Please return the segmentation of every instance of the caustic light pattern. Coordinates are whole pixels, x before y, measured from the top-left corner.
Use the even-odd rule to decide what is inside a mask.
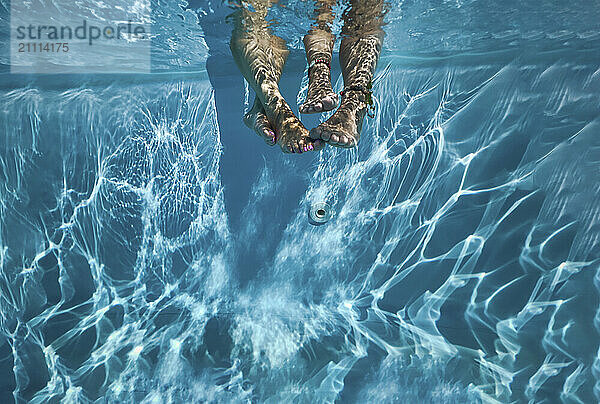
[[[381,61],[375,86],[376,116],[366,121],[359,148],[349,151],[329,147],[316,156],[305,186],[290,216],[271,215],[297,159],[265,161],[260,175],[244,179],[252,183],[240,228],[232,229],[221,171],[224,137],[238,135],[220,132],[214,91],[207,77],[201,78],[51,89],[32,84],[1,91],[0,110],[3,135],[0,153],[0,392],[3,402],[256,402],[277,403],[300,402],[594,402],[600,400],[599,222],[600,218],[600,71],[597,63],[550,57],[535,63],[524,58],[468,65],[456,62],[415,65],[389,55]],[[309,207],[325,201],[334,212],[326,223],[315,227],[308,222]]]

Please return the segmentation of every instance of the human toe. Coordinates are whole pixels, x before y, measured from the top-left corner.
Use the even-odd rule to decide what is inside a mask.
[[[304,103],[300,109],[300,112],[305,114],[314,113],[316,107],[314,103],[308,101]]]
[[[316,127],[312,129],[311,129],[309,133],[309,136],[313,139],[321,139],[321,135],[322,131],[320,127]]]
[[[338,144],[340,140],[340,136],[336,133],[334,133],[336,132],[332,133],[330,137],[329,142],[334,144]]]
[[[301,152],[306,152],[310,150],[309,147],[309,143],[306,141],[309,139],[302,139],[297,143],[299,143],[299,147]]]
[[[268,128],[263,128],[263,134],[265,138],[265,142],[270,145],[274,145],[276,142],[276,137],[275,133],[272,129]]]
[[[323,110],[327,110],[328,111],[334,108],[337,104],[337,99],[334,94],[329,94],[331,95],[325,96],[322,100],[322,106]]]
[[[331,132],[328,130],[323,128],[321,129],[320,138],[325,141],[329,141],[331,136]]]
[[[321,102],[316,102],[309,106],[309,112],[312,113],[316,113],[321,111],[323,107],[322,106]]]
[[[244,113],[243,120],[244,124],[250,128],[254,125],[255,120],[254,119],[254,115],[249,112],[245,114]]]
[[[344,147],[352,148],[352,147],[356,146],[356,140],[351,136],[344,136],[344,138],[340,140],[340,144]]]
[[[298,153],[297,144],[296,140],[292,139],[287,142],[287,148],[290,153]]]

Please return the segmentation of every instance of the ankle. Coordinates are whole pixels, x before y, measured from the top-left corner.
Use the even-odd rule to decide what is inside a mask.
[[[270,80],[263,80],[260,84],[261,101],[265,104],[269,104],[281,98],[283,98],[279,90],[278,83],[274,81]]]
[[[279,96],[280,97],[273,97],[266,108],[267,112],[267,116],[271,119],[272,118],[274,123],[278,124],[289,118],[294,115],[292,111],[283,97]]]
[[[341,105],[352,105],[353,107],[358,109],[359,107],[366,108],[370,103],[370,91],[364,86],[346,86],[341,93]]]
[[[312,58],[309,62],[308,71],[309,75],[315,71],[322,71],[326,70],[329,73],[331,69],[331,62],[330,58],[325,56],[321,56],[321,57]]]

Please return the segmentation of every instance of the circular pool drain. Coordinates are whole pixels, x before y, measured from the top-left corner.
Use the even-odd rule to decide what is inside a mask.
[[[326,223],[330,220],[332,216],[332,212],[331,208],[328,204],[324,202],[319,202],[321,203],[316,203],[311,206],[309,212],[309,222],[314,225],[321,225]]]

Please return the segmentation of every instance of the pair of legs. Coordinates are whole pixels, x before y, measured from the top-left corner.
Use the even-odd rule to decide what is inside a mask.
[[[309,133],[292,111],[279,91],[278,84],[288,53],[284,41],[270,32],[266,17],[273,0],[250,0],[251,10],[242,7],[235,15],[236,23],[231,42],[232,53],[243,75],[256,94],[254,105],[245,118],[246,124],[257,132],[270,145],[279,144],[283,151],[298,153],[321,149],[325,143],[341,147],[354,147],[357,143],[367,107],[368,92],[380,52],[383,38],[382,22],[383,16],[383,0],[354,0],[343,16],[344,24],[340,49],[340,59],[345,89],[342,94],[340,106],[332,117]],[[335,40],[330,27],[333,18],[332,7],[336,0],[317,0],[315,24],[304,38],[304,43],[309,67],[309,87],[306,101],[301,108],[302,113],[314,113],[334,109],[338,102],[338,97],[332,90],[329,64]]]

